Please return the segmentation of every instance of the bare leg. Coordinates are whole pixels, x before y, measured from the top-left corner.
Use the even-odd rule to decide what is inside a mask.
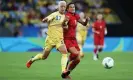
[[[62,77],[65,78],[67,77],[74,68],[76,68],[76,67],[79,63],[80,62],[79,51],[76,51],[78,50],[74,47],[70,47],[72,48],[69,48],[69,52],[71,53],[69,57],[70,62],[69,63],[67,67],[67,71],[63,73],[62,72]]]
[[[71,53],[69,57],[70,63],[67,68],[67,70],[71,71],[72,70],[77,66],[80,61],[80,57],[79,56],[80,52],[78,51],[77,50],[75,47],[71,47],[70,49],[69,47],[69,52]]]
[[[93,56],[93,60],[98,60],[98,45],[95,45],[94,53]]]
[[[42,54],[40,53],[38,54],[34,57],[29,60],[26,64],[27,68],[30,68],[31,64],[36,61],[39,60],[43,60],[47,59],[48,55],[49,57],[50,51],[53,49],[51,48],[46,48],[44,49]]]

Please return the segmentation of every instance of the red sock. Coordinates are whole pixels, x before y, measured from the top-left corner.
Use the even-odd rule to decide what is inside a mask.
[[[68,66],[68,70],[71,71],[72,70],[79,64],[80,60],[81,59],[76,59],[72,61],[71,61],[69,65]]]
[[[66,70],[68,67],[74,59],[76,59],[75,55],[76,56],[78,55],[74,54],[71,53],[69,56],[69,60],[67,61]]]
[[[94,50],[95,55],[96,54],[97,54],[98,49],[96,47]]]
[[[99,53],[103,51],[102,50],[104,49],[100,48],[98,50]]]
[[[71,61],[76,59],[78,55],[73,53],[71,53],[69,57],[70,62]]]

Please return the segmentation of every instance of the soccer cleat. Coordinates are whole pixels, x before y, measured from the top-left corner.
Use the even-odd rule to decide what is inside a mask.
[[[63,78],[63,80],[72,80],[70,76],[65,77],[67,78]]]
[[[27,68],[30,68],[31,64],[32,66],[33,61],[30,59],[26,64]]]
[[[61,75],[61,76],[63,79],[69,77],[68,75],[70,74],[70,71],[64,71]]]
[[[94,61],[98,60],[98,54],[94,54],[93,56],[93,60],[96,60]]]
[[[96,55],[97,59],[99,59],[99,55],[98,54]]]

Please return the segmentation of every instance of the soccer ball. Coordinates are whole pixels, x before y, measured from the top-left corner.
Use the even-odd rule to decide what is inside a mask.
[[[102,62],[103,66],[107,69],[111,69],[114,65],[114,61],[113,58],[109,57],[105,57]]]

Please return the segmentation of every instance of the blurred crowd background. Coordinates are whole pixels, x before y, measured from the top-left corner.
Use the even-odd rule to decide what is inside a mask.
[[[45,32],[47,31],[47,23],[42,23],[42,21],[41,20],[52,12],[54,12],[57,8],[57,4],[59,0],[0,0],[0,37],[44,37],[46,36]],[[82,12],[83,12],[88,16],[90,17],[92,23],[94,22],[96,18],[96,14],[100,12],[101,13],[104,15],[104,18],[107,24],[121,24],[122,22],[117,14],[111,9],[110,5],[109,5],[107,0],[66,0],[67,3],[72,2],[72,1],[75,2],[77,11],[77,13]]]

